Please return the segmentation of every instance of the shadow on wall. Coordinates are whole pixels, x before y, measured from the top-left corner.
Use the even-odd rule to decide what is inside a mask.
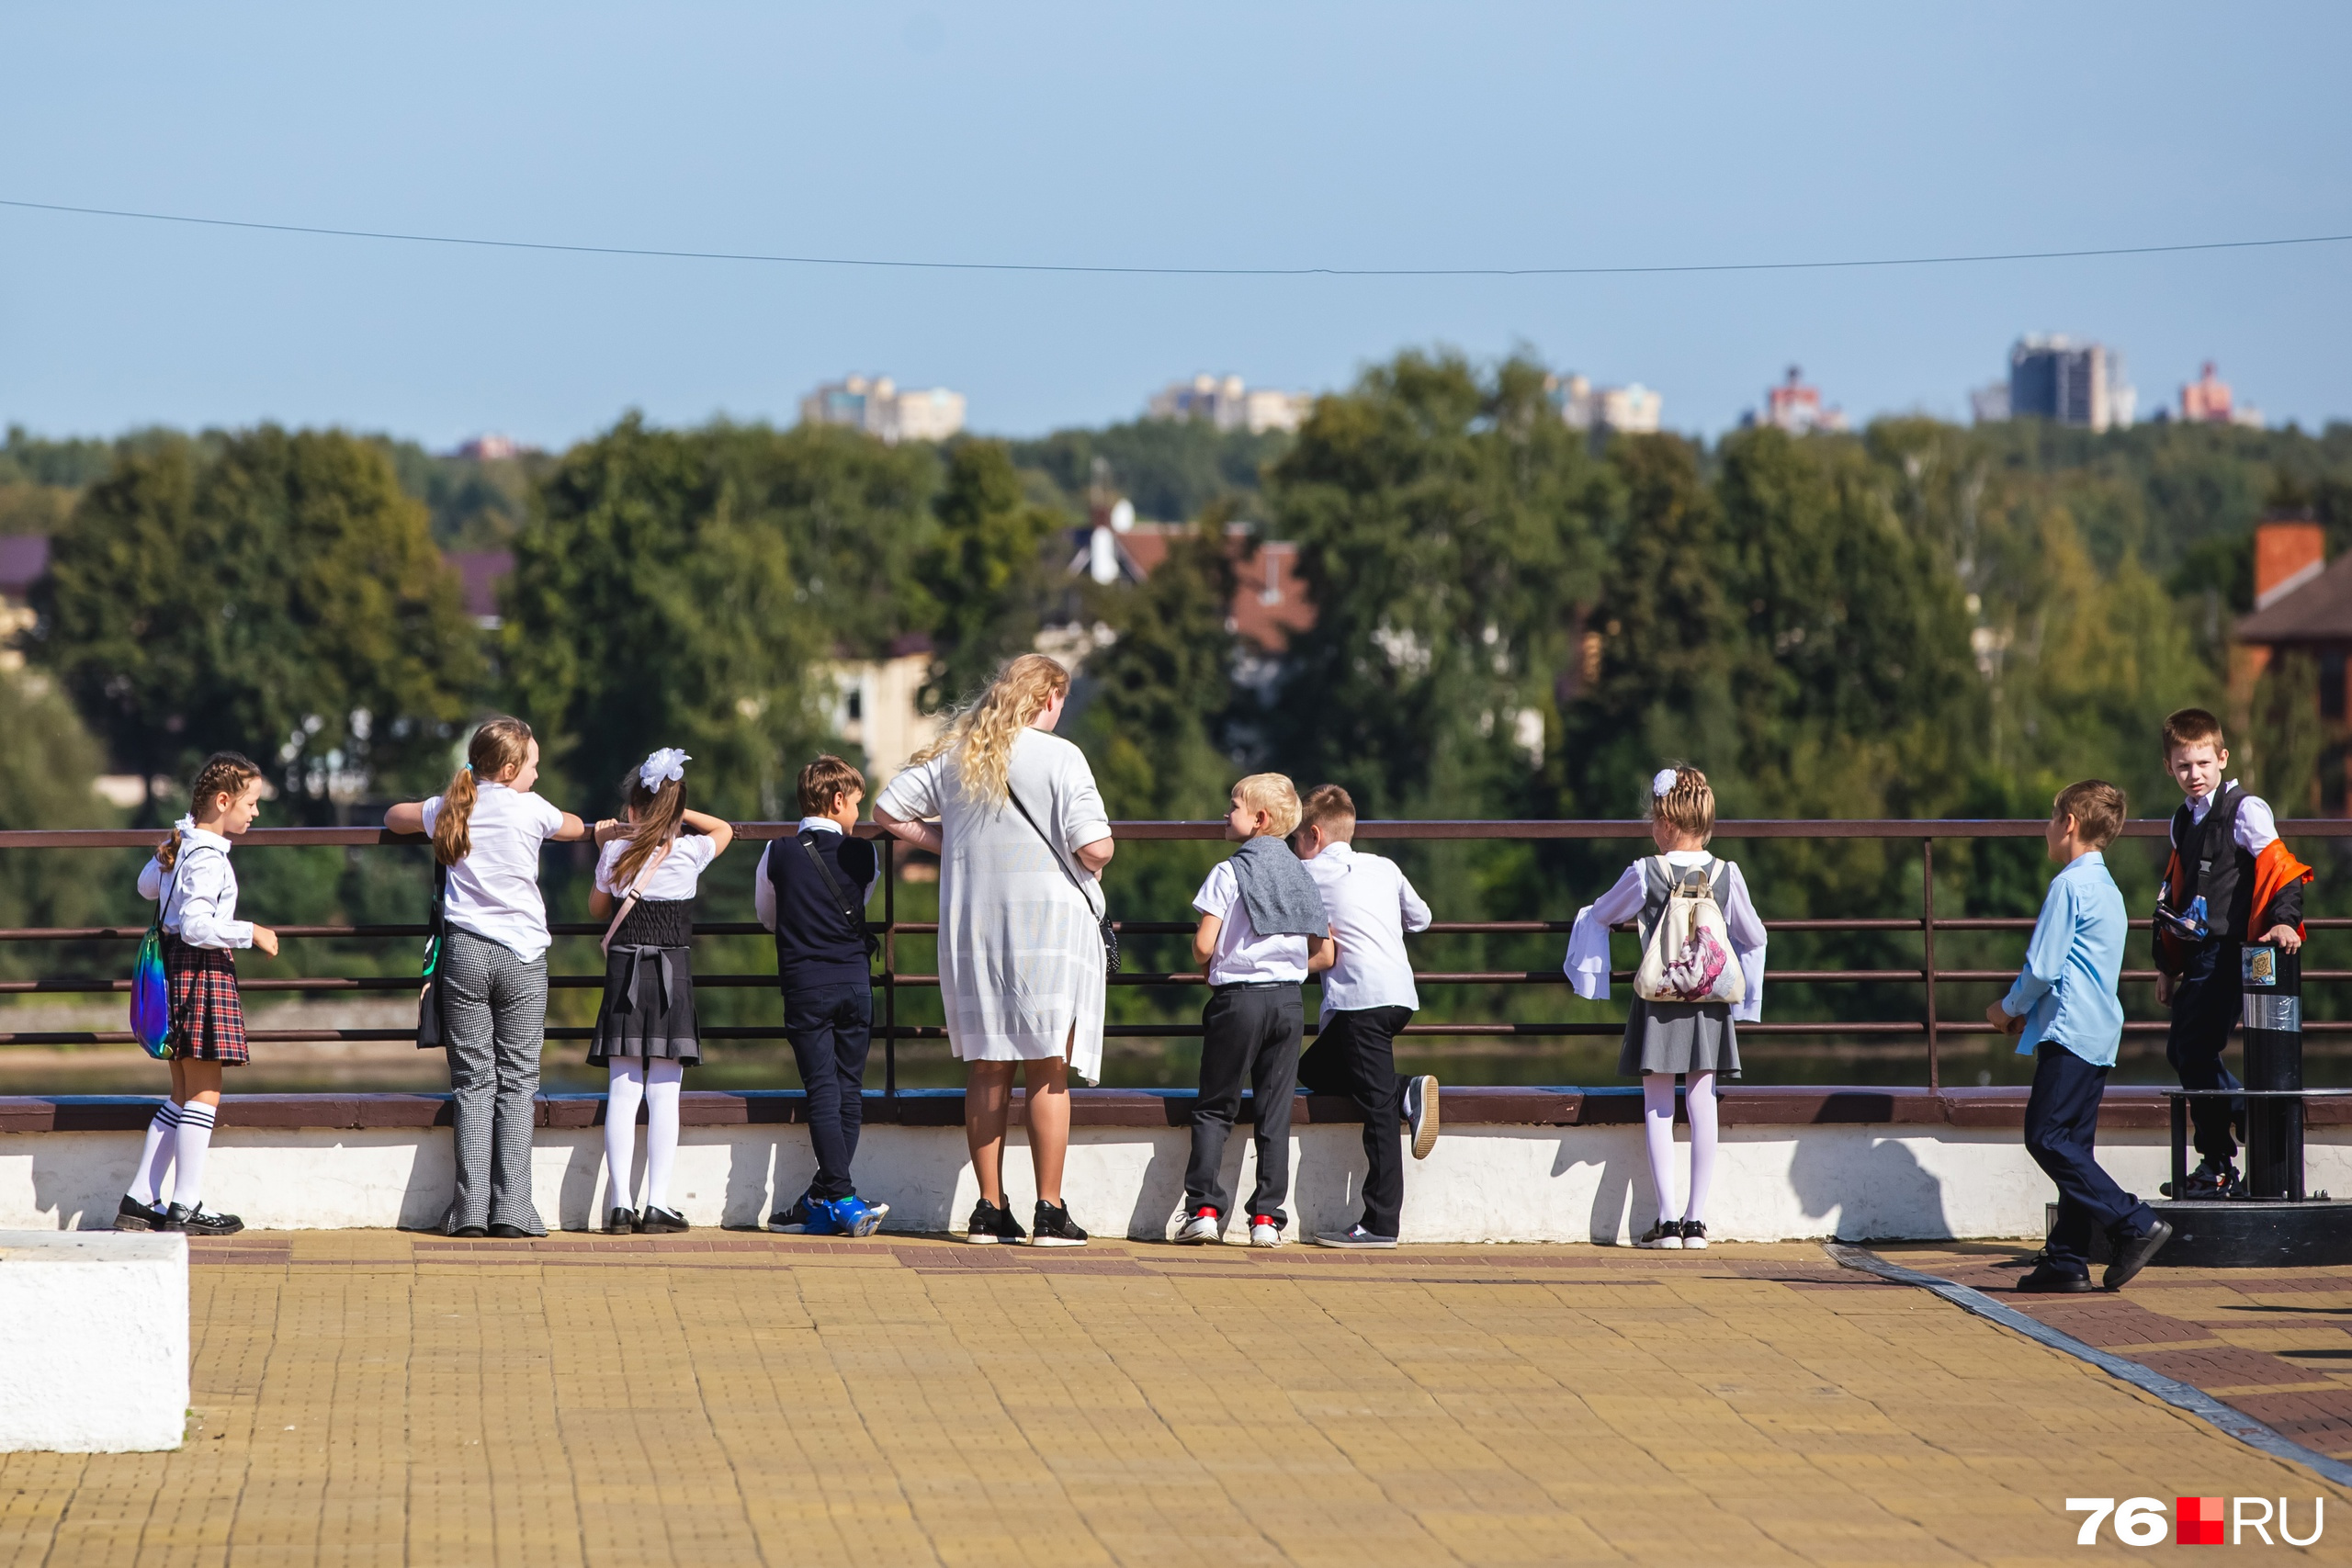
[[[1599,1165],[1588,1224],[1588,1239],[1595,1245],[1617,1245],[1647,1229],[1657,1217],[1656,1195],[1650,1189],[1642,1145],[1619,1139],[1596,1140],[1572,1132],[1563,1136],[1554,1157],[1550,1174],[1556,1179],[1579,1165]],[[1603,1151],[1598,1160],[1589,1156],[1596,1147]],[[1587,1157],[1577,1157],[1580,1149]]]
[[[1826,1130],[1815,1129],[1813,1135],[1795,1139],[1789,1172],[1790,1183],[1806,1217],[1821,1218],[1837,1213],[1830,1231],[1841,1241],[1863,1241],[1880,1238],[1941,1239],[1954,1235],[1945,1210],[1941,1179],[1922,1168],[1911,1148],[1900,1140],[1878,1137],[1858,1129],[1849,1136],[1826,1136]]]

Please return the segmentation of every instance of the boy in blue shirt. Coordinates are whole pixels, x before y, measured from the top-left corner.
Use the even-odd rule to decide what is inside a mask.
[[[2135,1196],[2126,1193],[2097,1162],[2093,1142],[2106,1080],[2118,1055],[2123,1018],[2117,992],[2128,925],[2124,903],[2100,852],[2120,830],[2127,807],[2122,791],[2093,779],[2070,785],[2057,795],[2045,836],[2050,859],[2063,866],[2051,885],[2030,943],[2025,965],[2005,998],[1987,1009],[1987,1020],[2005,1033],[2021,1037],[2018,1053],[2033,1055],[2037,1063],[2023,1129],[2027,1149],[2059,1189],[2059,1213],[2041,1262],[2016,1288],[2022,1292],[2091,1292],[2087,1255],[2094,1224],[2110,1236],[2114,1257],[2101,1281],[2108,1290],[2120,1289],[2170,1238],[2174,1230]]]

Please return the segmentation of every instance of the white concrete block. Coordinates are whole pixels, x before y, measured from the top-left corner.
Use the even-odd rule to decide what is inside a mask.
[[[189,1296],[187,1239],[179,1235],[0,1230],[0,1321],[8,1325],[8,1349],[0,1359],[0,1451],[124,1452],[178,1449],[183,1442],[189,1400]]]

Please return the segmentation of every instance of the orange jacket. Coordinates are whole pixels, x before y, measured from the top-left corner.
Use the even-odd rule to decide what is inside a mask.
[[[2274,839],[2256,858],[2249,930],[2241,933],[2241,940],[2251,941],[2267,928],[2264,917],[2275,897],[2290,885],[2311,882],[2315,876],[2313,869],[2293,856],[2280,839]],[[2157,953],[2158,967],[2176,976],[2186,970],[2188,946],[2169,933],[2158,930]],[[2179,886],[2182,872],[2177,847],[2172,851],[2164,878],[2165,886]],[[2297,922],[2298,937],[2303,934],[2302,925]]]

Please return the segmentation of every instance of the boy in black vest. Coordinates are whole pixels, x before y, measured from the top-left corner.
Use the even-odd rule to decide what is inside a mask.
[[[877,877],[877,856],[871,842],[854,836],[865,785],[861,773],[844,761],[829,753],[814,760],[798,775],[798,804],[803,815],[794,838],[772,842],[756,871],[754,896],[759,919],[775,936],[786,1028],[804,1084],[810,1138],[819,1170],[808,1191],[768,1221],[768,1229],[787,1234],[870,1235],[888,1213],[888,1204],[868,1204],[856,1196],[850,1168],[861,1130],[863,1082],[870,1043],[872,939],[865,931],[865,909]]]
[[[2221,1060],[2242,1008],[2241,947],[2250,941],[2293,953],[2301,945],[2302,886],[2313,874],[2280,842],[2270,806],[2223,777],[2229,757],[2219,719],[2205,710],[2190,708],[2171,715],[2162,732],[2166,765],[2187,797],[2171,822],[2172,853],[2154,919],[2158,1001],[2172,1007],[2166,1056],[2186,1089],[2237,1089],[2241,1085]],[[2188,1102],[2199,1163],[2177,1198],[2221,1198],[2243,1190],[2234,1160],[2245,1100],[2199,1098]]]

